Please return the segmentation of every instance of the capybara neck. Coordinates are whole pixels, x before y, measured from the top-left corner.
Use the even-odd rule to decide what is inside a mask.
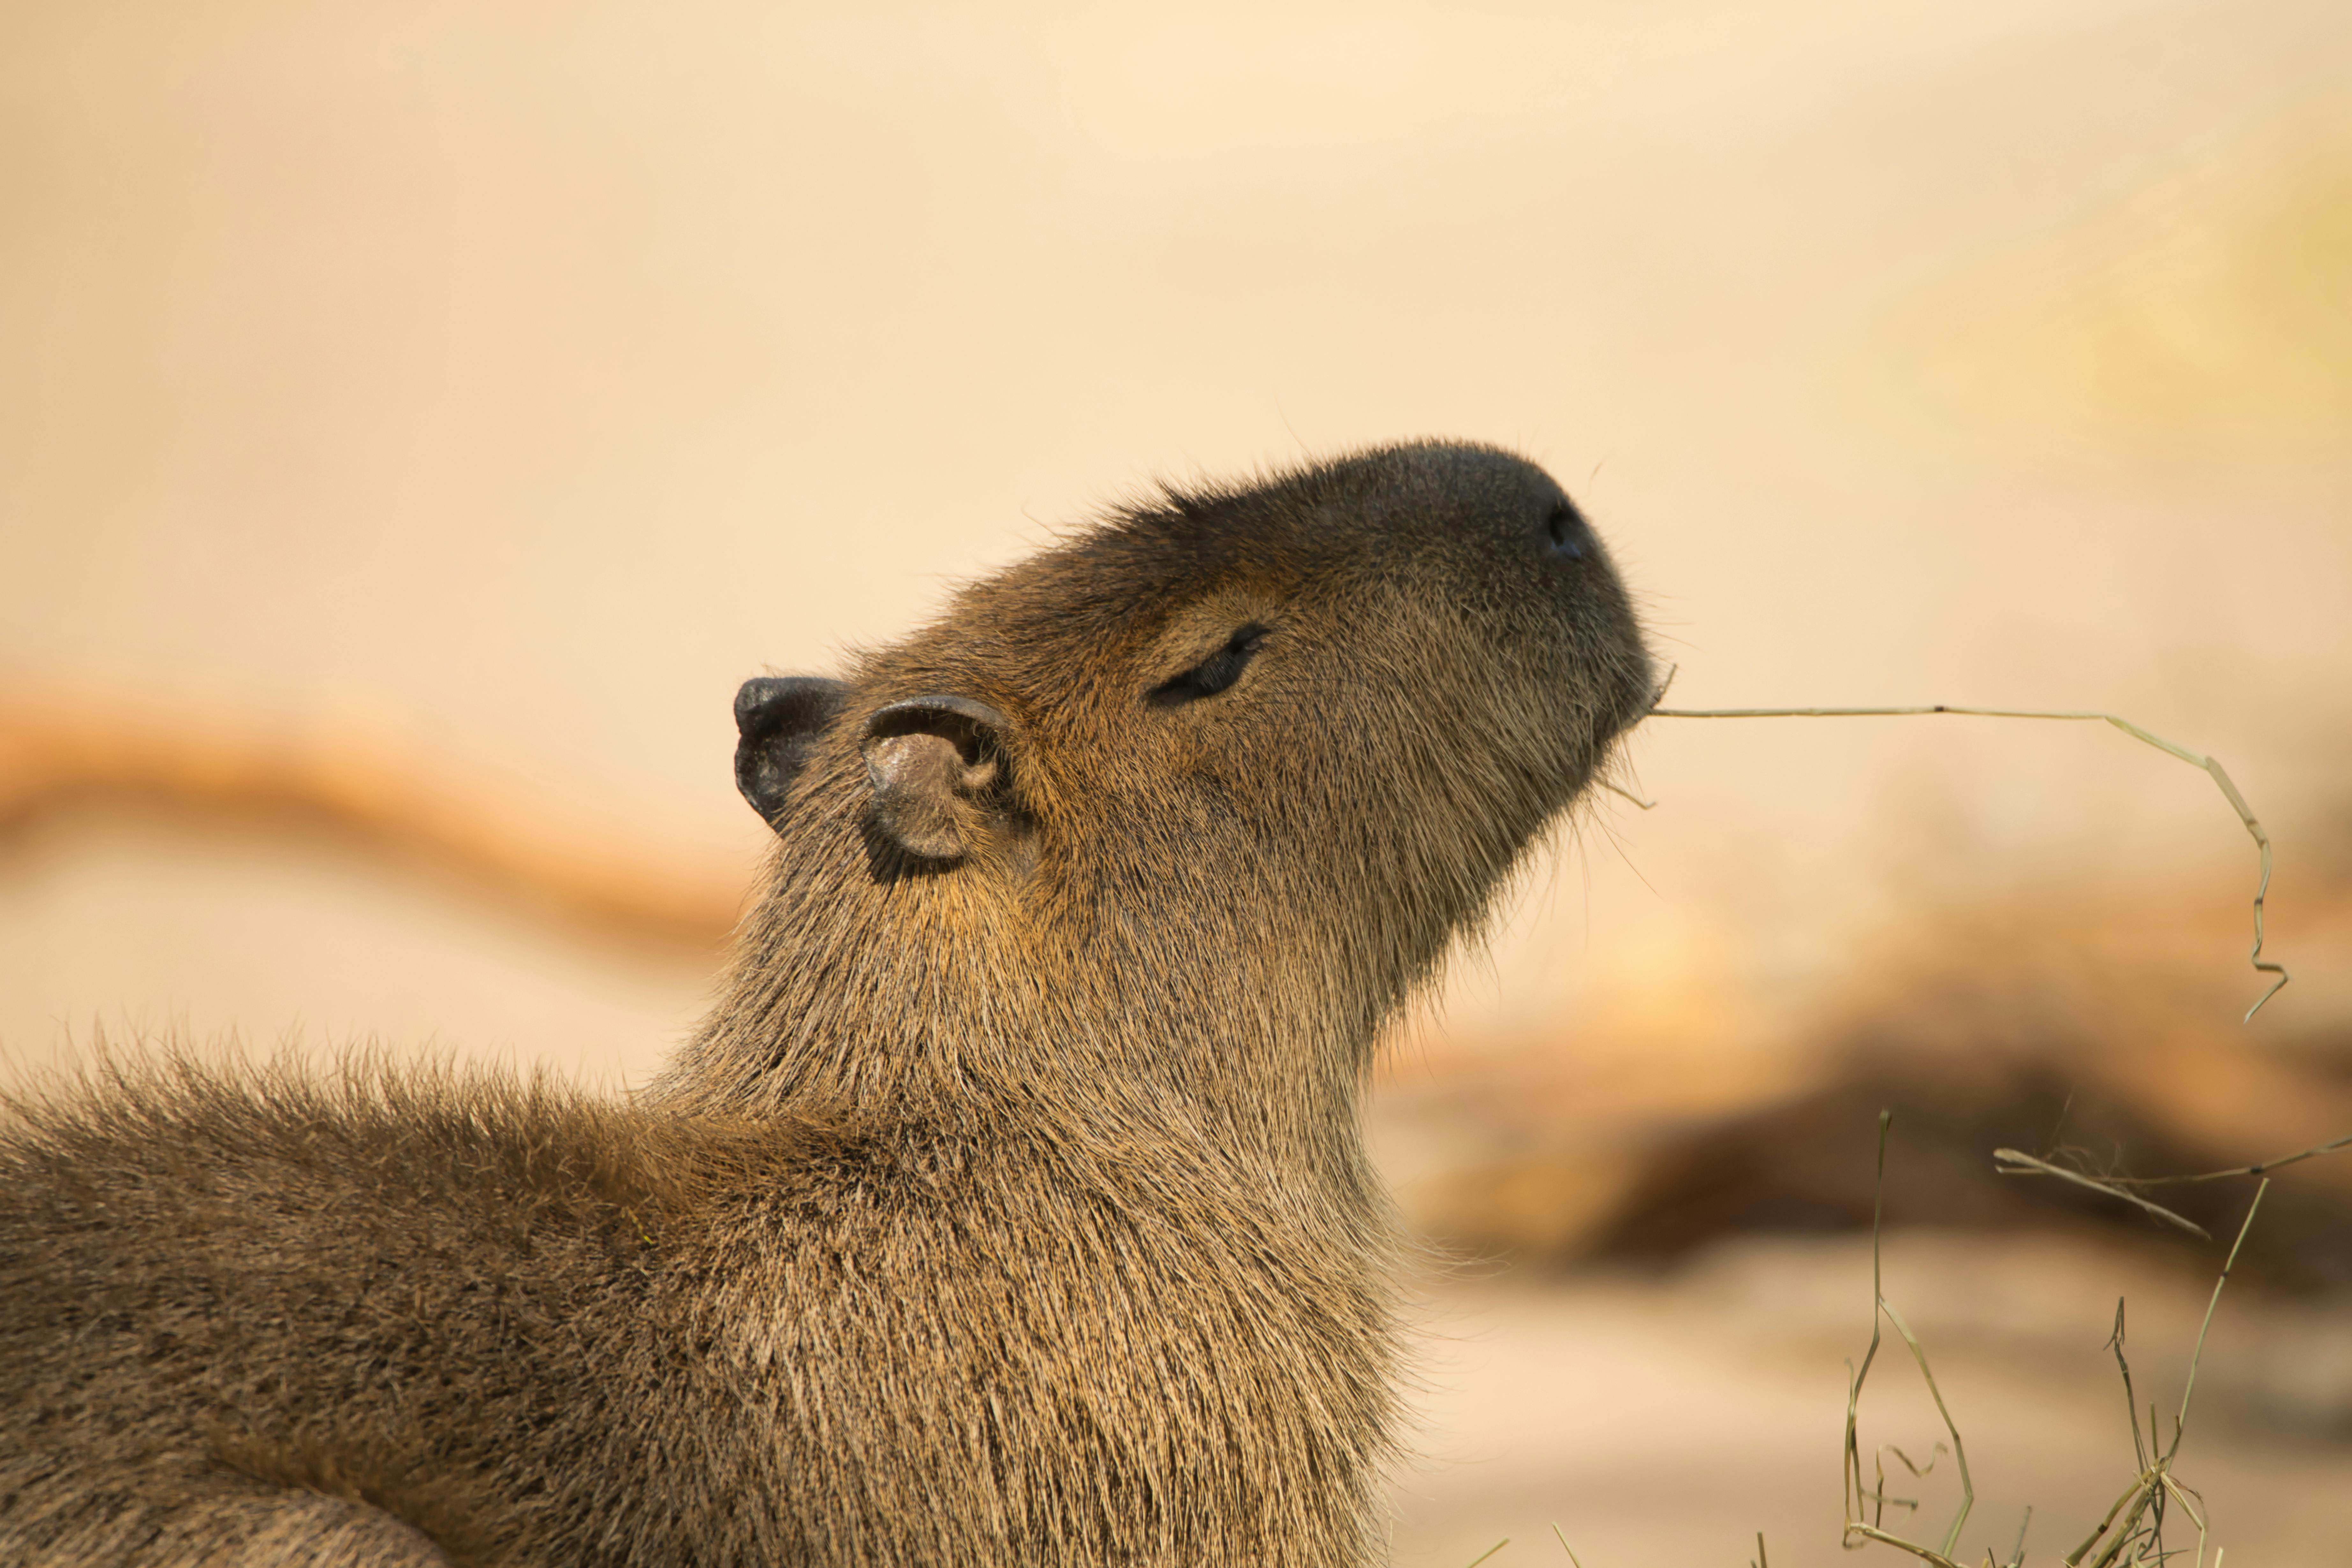
[[[662,1082],[662,1094],[687,1107],[735,1111],[843,1110],[965,1125],[996,1137],[1021,1131],[1124,1139],[1188,1130],[1231,1153],[1329,1157],[1355,1145],[1354,1098],[1375,1034],[1393,999],[1384,989],[1337,978],[1311,950],[1332,942],[1309,910],[1277,918],[1303,890],[1270,885],[1264,870],[1197,840],[1194,863],[1160,881],[1087,887],[1057,876],[1045,847],[951,877],[902,865],[874,866],[852,832],[811,872],[806,858],[779,856],[761,900],[745,923],[723,998]]]

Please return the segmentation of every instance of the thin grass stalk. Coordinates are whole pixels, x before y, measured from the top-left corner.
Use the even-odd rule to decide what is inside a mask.
[[[1871,1340],[1859,1367],[1850,1375],[1849,1402],[1845,1428],[1846,1514],[1850,1526],[1861,1526],[1864,1492],[1859,1463],[1857,1429],[1859,1396],[1880,1345],[1883,1332],[1877,1305],[1883,1301],[1880,1244],[1883,1218],[1884,1174],[1891,1111],[1883,1110],[1880,1115],[1876,1181],[1874,1185],[1873,1227],[1873,1286],[1874,1306]],[[1883,1477],[1879,1518],[1883,1521]]]
[[[2228,1281],[2272,1179],[2264,1177],[2258,1188],[2211,1295],[2192,1354],[2176,1426],[2175,1436],[2162,1461],[2168,1470],[2185,1434],[2185,1426],[2205,1343],[2222,1291]]]
[[[2020,719],[2102,722],[2207,773],[2228,801],[2259,849],[2260,877],[2252,907],[2253,933],[2247,962],[2259,973],[2277,976],[2242,1016],[2248,1021],[2292,978],[2283,964],[2263,958],[2266,896],[2273,874],[2273,851],[2266,831],[2218,759],[2200,754],[2151,732],[2115,714],[2094,711],[2008,710],[1937,704],[1894,707],[1821,707],[1762,709],[1671,710],[1653,705],[1648,716],[1695,719],[1785,717],[1874,717],[1945,714]]]
[[[1947,1557],[1952,1552],[1974,1502],[1973,1486],[1960,1436],[1947,1406],[1922,1347],[1895,1307],[1882,1299],[1880,1305],[1911,1350],[1951,1438],[1963,1486],[1963,1500],[1944,1539],[1941,1551]]]

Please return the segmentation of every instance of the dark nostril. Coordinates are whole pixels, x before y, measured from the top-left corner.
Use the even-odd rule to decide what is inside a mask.
[[[1571,504],[1563,500],[1554,504],[1547,514],[1546,528],[1552,550],[1557,553],[1570,559],[1581,560],[1587,552],[1591,537],[1585,521]]]

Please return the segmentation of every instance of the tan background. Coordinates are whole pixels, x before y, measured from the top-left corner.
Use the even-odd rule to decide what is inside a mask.
[[[2280,837],[2276,942],[2318,998],[2341,997],[2352,952],[2297,933],[2298,901],[2352,816],[2352,8],[2326,0],[1717,3],[976,7],[19,1],[0,10],[0,680],[55,698],[364,736],[567,833],[725,883],[762,842],[729,779],[730,691],[761,668],[820,668],[1148,476],[1227,471],[1402,435],[1464,434],[1528,450],[1588,503],[1643,597],[1685,704],[1947,702],[2114,710],[2226,760]],[[2181,896],[2227,937],[2189,960],[2234,987],[2251,850],[2205,780],[2102,729],[1917,720],[1644,727],[1632,752],[1655,812],[1606,802],[1422,1023],[1408,1064],[1529,1030],[1638,1042],[1701,1016],[1710,1055],[1759,1049],[1905,911],[2029,876],[2139,899]],[[46,815],[0,844],[0,1054],[19,1072],[124,1030],[434,1047],[638,1081],[701,1005],[708,954],[535,923],[328,837],[96,805]],[[1790,1520],[1791,1562],[1832,1555],[1837,1354],[1802,1363],[1832,1405],[1813,1457],[1702,1541],[1683,1505],[1584,1474],[1560,1434],[1491,1437],[1600,1523],[1591,1564],[1740,1558],[1751,1523]],[[1399,1560],[1432,1563],[1521,1526],[1475,1467],[1408,1493]],[[2288,1541],[2341,1540],[2352,1511],[2298,1482]],[[1549,1413],[1602,1450],[1621,1442],[1570,1377]],[[1659,1399],[1658,1442],[1684,1458],[1716,1416]],[[1533,1376],[1488,1367],[1457,1415]],[[2308,1029],[2292,990],[2256,1030]]]

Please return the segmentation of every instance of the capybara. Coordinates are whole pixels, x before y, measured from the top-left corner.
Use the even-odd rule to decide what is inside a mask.
[[[959,592],[940,619],[832,679],[754,679],[737,698],[739,783],[777,838],[711,1015],[647,1091],[616,1102],[533,1080],[352,1062],[324,1078],[163,1058],[19,1107],[0,1161],[0,1559],[7,1563],[618,1565],[1364,1564],[1385,1555],[1381,1495],[1397,1406],[1392,1222],[1360,1133],[1359,1104],[1378,1036],[1650,705],[1649,666],[1627,595],[1582,515],[1538,467],[1491,447],[1426,442],[1370,450],[1246,484],[1167,489]]]

